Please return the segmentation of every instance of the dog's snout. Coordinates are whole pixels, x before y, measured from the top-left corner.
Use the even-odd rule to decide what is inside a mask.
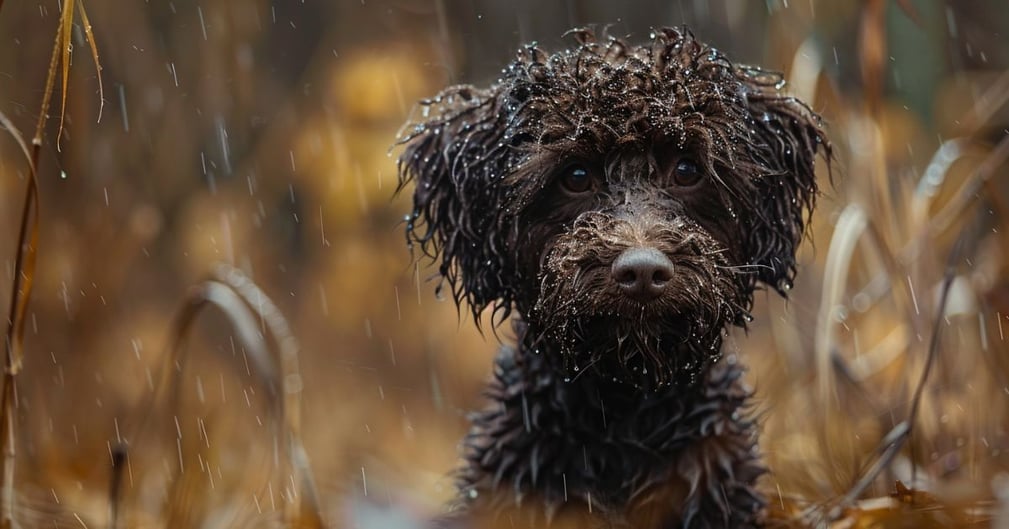
[[[654,299],[661,295],[665,287],[673,277],[673,263],[661,252],[653,248],[638,248],[629,248],[622,252],[612,264],[611,272],[613,278],[621,290],[630,297],[639,301],[644,302]]]

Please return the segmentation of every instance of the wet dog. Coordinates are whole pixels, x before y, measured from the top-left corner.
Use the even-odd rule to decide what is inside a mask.
[[[830,151],[819,117],[801,102],[783,93],[781,76],[736,64],[683,29],[663,28],[642,46],[576,29],[572,49],[549,54],[533,44],[524,48],[489,89],[457,85],[418,105],[418,116],[401,132],[400,187],[414,183],[414,211],[407,219],[407,240],[440,264],[440,273],[458,303],[468,305],[475,317],[489,307],[497,325],[511,317],[517,343],[500,351],[488,392],[491,404],[474,418],[459,476],[459,505],[444,525],[481,526],[474,519],[523,528],[567,523],[580,527],[750,527],[758,525],[764,501],[754,484],[764,472],[756,447],[756,427],[745,406],[750,395],[734,356],[722,357],[722,341],[729,327],[747,325],[754,290],[764,284],[785,295],[795,274],[795,251],[816,198],[815,157]]]

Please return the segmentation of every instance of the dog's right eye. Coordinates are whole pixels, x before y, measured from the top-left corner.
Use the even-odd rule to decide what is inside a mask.
[[[565,191],[574,194],[583,194],[592,190],[593,184],[592,172],[583,165],[578,164],[574,164],[564,169],[561,178],[561,184]]]

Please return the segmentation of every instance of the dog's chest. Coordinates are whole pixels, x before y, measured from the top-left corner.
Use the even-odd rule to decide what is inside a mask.
[[[646,394],[625,387],[587,378],[566,381],[557,377],[534,357],[518,361],[506,350],[499,359],[491,396],[497,403],[474,419],[476,428],[470,440],[468,458],[478,473],[464,477],[464,487],[471,487],[475,494],[495,496],[495,503],[506,511],[513,502],[543,502],[546,512],[592,514],[629,527],[662,527],[665,520],[678,519],[697,506],[696,491],[718,477],[709,476],[709,469],[732,464],[739,450],[749,450],[748,443],[727,445],[722,441],[743,398],[735,388],[739,368],[715,370],[705,386]]]

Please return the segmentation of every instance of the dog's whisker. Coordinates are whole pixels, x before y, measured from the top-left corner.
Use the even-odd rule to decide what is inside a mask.
[[[570,381],[573,382],[587,373],[589,373],[593,367],[600,361],[596,359],[590,362],[582,368],[575,366],[576,375],[572,378],[570,378]]]
[[[758,264],[749,264],[747,265],[715,265],[716,268],[736,272],[742,272],[754,270],[759,270],[763,269],[768,270],[772,270],[774,268],[766,265]]]

